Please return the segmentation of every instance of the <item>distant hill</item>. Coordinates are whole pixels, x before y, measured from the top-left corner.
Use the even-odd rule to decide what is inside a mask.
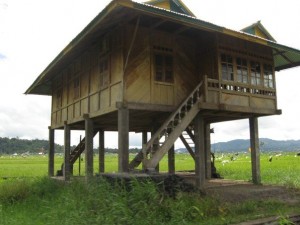
[[[16,153],[19,154],[27,153],[31,154],[44,153],[44,154],[48,153],[49,144],[48,140],[41,140],[37,139],[33,140],[30,140],[15,138],[0,137],[0,155],[2,154],[6,154],[11,155]],[[58,153],[63,153],[64,151],[64,146],[62,145],[55,144],[55,152]],[[106,149],[104,150],[108,153],[116,153],[119,151],[116,149]],[[136,153],[140,151],[141,150],[137,148],[133,148],[128,150],[132,153]],[[93,151],[97,154],[98,150],[96,147]],[[73,149],[77,146],[71,146],[71,149]]]
[[[261,138],[260,141],[260,148],[261,152],[278,151],[300,151],[300,140],[274,140],[265,138]],[[224,142],[220,142],[213,144],[212,143],[211,150],[214,152],[239,152],[248,151],[248,150],[250,146],[250,140],[248,139],[237,139],[232,141]],[[178,152],[186,152],[185,148],[175,150]]]
[[[3,137],[5,138],[0,137],[0,154],[15,154],[13,153],[21,154],[26,152],[31,153],[38,153],[42,152],[43,153],[47,153],[48,151],[48,141],[46,140],[40,140],[36,139],[34,140],[30,140],[15,138],[11,138]],[[62,152],[63,150],[63,146],[59,145],[55,145],[56,152]]]
[[[48,153],[48,141],[35,139],[36,140],[27,140],[23,139],[15,138],[0,137],[0,154],[15,154],[13,153],[21,154],[26,152],[31,153],[38,153],[42,152],[44,153]],[[300,140],[293,140],[279,141],[270,139],[262,138],[260,141],[260,148],[262,152],[275,151],[296,151],[300,152]],[[214,152],[241,152],[248,151],[250,144],[249,140],[240,139],[236,139],[231,141],[212,144],[211,149]],[[55,153],[63,153],[64,149],[64,146],[55,144]],[[188,151],[185,148],[176,149],[176,153],[183,153]],[[116,153],[119,151],[116,149],[106,149],[105,151],[108,153]],[[141,149],[135,148],[128,150],[132,153],[136,153]],[[99,149],[94,149],[94,152],[97,153]],[[70,147],[74,148],[75,146]]]

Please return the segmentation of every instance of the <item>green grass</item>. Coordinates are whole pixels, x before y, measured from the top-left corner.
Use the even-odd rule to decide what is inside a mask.
[[[87,184],[81,181],[75,180],[71,183],[66,183],[60,182],[46,178],[33,179],[6,181],[0,185],[0,224],[4,225],[23,224],[21,225],[42,224],[52,225],[61,224],[67,225],[94,224],[119,224],[126,225],[143,224],[147,225],[166,224],[202,224],[209,225],[228,224],[257,217],[257,213],[264,213],[265,216],[277,213],[284,215],[289,209],[277,202],[246,202],[238,204],[223,203],[216,199],[210,198],[203,196],[198,193],[179,193],[175,200],[159,190],[152,182],[148,181],[142,183],[135,181],[132,182],[130,188],[118,184],[112,185],[99,178]]]
[[[88,184],[84,182],[76,180],[70,183],[63,183],[46,178],[48,158],[43,156],[32,156],[25,158],[20,157],[0,156],[0,178],[7,177],[14,177],[14,179],[0,179],[0,224],[6,225],[19,224],[117,224],[204,224],[230,224],[264,216],[279,215],[284,216],[293,211],[300,211],[300,207],[292,208],[282,203],[274,201],[248,201],[241,203],[225,203],[213,198],[206,197],[198,193],[178,193],[175,199],[170,197],[160,190],[151,182],[138,183],[134,180],[130,188],[119,185],[112,185],[101,179],[95,180]],[[269,162],[269,154],[261,154],[261,174],[263,183],[284,185],[292,187],[300,188],[300,157],[295,157],[295,153],[288,153],[277,157],[273,156],[273,161]],[[235,156],[235,160],[231,161],[232,154],[216,154],[216,163],[217,169],[221,176],[227,179],[251,180],[251,172],[250,155],[248,153]],[[195,167],[192,158],[186,154],[176,155],[176,170],[191,170]],[[112,172],[117,171],[117,156],[106,154],[105,165],[106,172]],[[55,156],[55,170],[60,169],[63,158],[59,156]],[[160,163],[160,171],[167,171],[167,156]],[[94,170],[98,172],[98,163],[97,156],[94,156]],[[78,161],[74,166],[74,174],[78,175]],[[84,159],[81,164],[81,174],[84,174]],[[224,160],[229,160],[229,163],[224,163]]]

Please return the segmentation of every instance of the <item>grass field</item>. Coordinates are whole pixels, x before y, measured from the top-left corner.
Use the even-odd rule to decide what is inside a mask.
[[[108,224],[132,225],[136,224],[153,225],[159,224],[216,225],[231,224],[256,218],[274,215],[279,216],[279,224],[292,224],[286,219],[286,215],[300,211],[300,206],[290,206],[278,201],[250,201],[231,203],[225,202],[196,193],[178,193],[176,197],[170,197],[158,190],[152,182],[138,183],[133,181],[129,189],[121,185],[111,185],[102,180],[96,180],[88,184],[78,181],[74,181],[70,183],[62,183],[47,178],[47,156],[29,156],[25,158],[18,156],[0,156],[0,225],[26,225],[39,224],[43,225],[58,224],[66,225],[95,224]],[[261,154],[261,170],[262,182],[266,184],[278,184],[300,189],[300,157],[295,156],[295,153],[287,153],[280,155]],[[251,166],[249,153],[243,153],[238,155],[226,154],[216,154],[216,167],[221,176],[228,179],[251,180]],[[176,158],[176,170],[191,170],[195,167],[192,158],[185,154],[178,154]],[[105,165],[106,172],[117,172],[117,155],[106,154]],[[55,156],[55,171],[61,168],[62,156]],[[167,171],[167,158],[164,158],[160,165],[160,171]],[[95,173],[98,169],[97,156],[94,157]],[[78,175],[78,161],[74,167],[74,174]],[[84,159],[81,164],[81,174],[84,174]],[[272,162],[268,161],[272,155]]]

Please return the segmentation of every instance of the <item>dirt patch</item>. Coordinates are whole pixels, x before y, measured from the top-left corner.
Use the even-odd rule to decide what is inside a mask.
[[[278,201],[283,202],[290,205],[300,205],[300,190],[293,189],[281,186],[265,185],[254,185],[250,183],[244,182],[233,182],[233,181],[229,184],[223,181],[223,185],[221,180],[218,184],[208,186],[205,190],[206,194],[211,196],[215,196],[221,200],[229,202],[239,202],[251,200],[274,200]]]

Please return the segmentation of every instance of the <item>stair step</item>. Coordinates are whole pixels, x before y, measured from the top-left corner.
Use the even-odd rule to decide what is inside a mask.
[[[199,95],[201,93],[203,82],[200,82],[194,89],[187,97],[169,117],[151,138],[144,147],[142,151],[138,153],[138,154],[130,164],[131,170],[138,166],[139,162],[136,158],[143,157],[142,152],[149,154],[155,144],[159,147],[151,157],[151,159],[145,161],[145,166],[147,169],[156,167],[157,164],[167,152],[172,145],[174,145],[175,140],[180,136],[185,129],[189,129],[190,124],[195,117],[199,111],[199,109],[196,103],[200,100]],[[185,137],[188,140],[193,140],[192,132],[186,132]],[[194,144],[190,142],[190,146]]]

